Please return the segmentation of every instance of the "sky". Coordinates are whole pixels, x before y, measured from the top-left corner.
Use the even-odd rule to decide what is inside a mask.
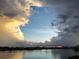
[[[48,0],[48,5],[49,3],[50,10],[52,14],[52,16],[54,12],[56,14],[54,18],[55,21],[52,21],[52,27],[55,26],[53,27],[57,27],[57,29],[61,32],[58,32],[58,36],[51,39],[51,44],[62,45],[68,46],[72,46],[79,45],[79,5],[78,7],[79,3],[79,0]]]
[[[79,9],[78,4],[79,6],[79,0],[46,0],[47,4],[48,4],[47,6],[39,7],[33,7],[33,11],[35,11],[35,13],[31,16],[30,17],[30,21],[26,28],[26,29],[25,31],[24,29],[24,34],[26,30],[27,33],[30,32],[28,33],[30,34],[25,34],[25,37],[31,41],[31,40],[37,42],[41,41],[42,42],[46,41],[46,40],[53,44],[54,43],[56,43],[58,45],[73,46],[71,45],[79,45]],[[51,25],[52,22],[52,27]],[[32,36],[29,36],[30,35]]]
[[[79,0],[0,0],[0,46],[5,46],[5,45],[9,46],[9,45],[13,46],[14,45],[18,42],[28,41],[35,42],[40,42],[51,41],[48,43],[52,44],[55,43],[59,45],[59,44],[62,45],[78,45],[79,43],[79,5],[78,7],[79,3]]]
[[[45,8],[41,7],[46,5],[46,3],[44,3],[39,0],[0,0],[0,46],[8,46],[12,45],[10,46],[16,45],[17,42],[21,42],[29,40],[30,40],[34,41],[33,40],[37,41],[41,40],[42,41],[41,39],[37,39],[39,38],[43,37],[41,38],[45,39],[45,35],[44,37],[41,35],[46,33],[46,30],[47,31],[51,29],[48,29],[48,26],[49,24],[46,23],[48,22],[49,22],[48,18],[50,17],[46,17],[47,16],[48,14],[44,15],[44,17],[43,16],[42,17],[43,13],[45,14],[45,12],[41,11]],[[48,19],[47,20],[47,22],[45,22],[45,20],[43,20],[44,18],[45,17],[47,18],[44,19]],[[47,27],[47,29],[44,31],[45,30],[41,28],[44,27],[42,28]],[[49,36],[50,35],[46,36],[48,38]],[[36,13],[37,15],[34,14]],[[23,25],[28,25],[26,26]],[[47,32],[47,34],[48,33],[50,32]],[[22,28],[22,32],[21,30]],[[38,10],[40,11],[37,11]],[[25,27],[22,27],[23,26]],[[39,29],[41,30],[38,30]]]
[[[29,18],[30,21],[29,21],[28,25],[25,25],[25,26],[21,28],[24,34],[25,40],[30,41],[37,42],[41,42],[50,41],[50,40],[53,36],[57,36],[57,35],[56,31],[58,30],[53,29],[52,31],[51,21],[52,23],[52,18],[54,15],[52,17],[48,7],[47,6],[43,6],[41,7],[32,7],[32,14]]]

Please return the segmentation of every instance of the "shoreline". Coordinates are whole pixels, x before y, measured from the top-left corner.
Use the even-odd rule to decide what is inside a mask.
[[[50,49],[73,49],[74,51],[74,47],[0,47],[0,51],[10,51],[23,50],[40,50],[47,49],[45,50]]]

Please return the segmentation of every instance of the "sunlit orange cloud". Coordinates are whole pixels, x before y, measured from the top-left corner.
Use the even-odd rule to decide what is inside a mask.
[[[33,0],[29,2],[32,4],[30,5],[34,6],[41,7],[45,5],[44,3],[38,0],[36,0],[36,3],[35,0]]]
[[[20,41],[24,40],[24,36],[20,29],[20,27],[26,24],[28,24],[28,20],[29,22],[28,18],[31,14],[31,6],[35,6],[39,7],[43,6],[43,3],[38,0],[37,1],[35,0],[6,0],[8,1],[4,0],[6,2],[3,4],[2,5],[6,7],[2,8],[1,7],[0,14],[0,45],[3,45],[1,46],[6,45],[11,45],[12,44],[13,46],[14,42],[19,41]],[[0,2],[1,4],[1,0]]]

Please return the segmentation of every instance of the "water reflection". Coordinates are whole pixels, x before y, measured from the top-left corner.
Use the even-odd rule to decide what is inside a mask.
[[[17,52],[10,52],[4,51],[6,52],[0,52],[0,59],[23,59],[23,52],[15,51]]]
[[[51,54],[49,50],[45,51],[47,50],[36,50],[32,51],[26,51],[24,55],[24,58],[22,59],[51,59]]]
[[[12,52],[14,51],[8,52],[9,51],[1,52],[0,50],[0,59],[68,59],[68,57],[74,55],[79,54],[77,53],[72,50],[67,50],[61,49],[63,50],[40,50],[26,51],[16,51]]]
[[[61,50],[52,50],[51,53],[52,51],[52,56],[56,59],[68,59],[68,57],[75,55],[76,55],[76,52],[72,50],[67,50],[63,49]]]

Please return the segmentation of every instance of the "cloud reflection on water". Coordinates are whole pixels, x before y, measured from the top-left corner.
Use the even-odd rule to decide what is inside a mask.
[[[19,51],[15,52],[17,51],[13,52],[6,52],[8,51],[4,52],[2,52],[4,51],[0,52],[0,59],[23,59],[23,52],[20,51],[19,53]]]

